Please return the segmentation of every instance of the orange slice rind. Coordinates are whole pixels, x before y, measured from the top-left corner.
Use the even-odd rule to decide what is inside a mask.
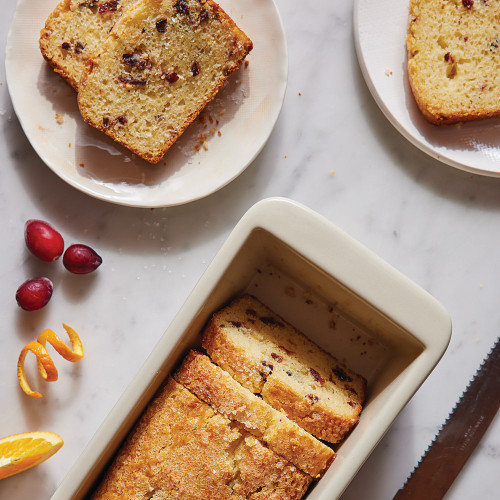
[[[45,346],[47,342],[53,346],[56,351],[65,359],[71,362],[75,362],[79,360],[84,356],[82,343],[77,333],[70,327],[63,323],[63,325],[69,337],[72,347],[70,348],[55,334],[53,330],[46,329],[38,336],[37,341],[30,342],[23,347],[20,354],[17,365],[17,374],[21,388],[28,395],[37,398],[41,398],[42,394],[31,389],[27,381],[24,364],[28,352],[32,352],[36,357],[39,372],[43,379],[48,382],[57,380],[58,376],[57,370]]]
[[[61,437],[55,433],[42,431],[36,431],[17,434],[0,439],[0,480],[21,472],[38,465],[47,459],[59,450],[64,443]]]

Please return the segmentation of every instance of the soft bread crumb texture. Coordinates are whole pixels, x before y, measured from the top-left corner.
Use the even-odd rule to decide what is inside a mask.
[[[253,46],[251,41],[218,5],[210,0],[138,0],[118,21],[84,73],[79,87],[78,100],[80,111],[85,121],[100,130],[150,163],[158,163],[169,148],[220,89],[233,71],[237,69]]]
[[[242,424],[245,429],[266,444],[270,449],[313,477],[318,477],[328,468],[335,456],[333,450],[304,430],[280,412],[274,409],[267,403],[234,380],[229,374],[216,365],[205,355],[193,350],[188,353],[181,366],[174,375],[175,380],[183,385],[203,401],[231,420]]]
[[[62,0],[50,15],[41,31],[39,43],[42,54],[55,71],[63,77],[74,89],[78,90],[79,84],[83,71],[92,55],[96,52],[107,37],[113,26],[127,8],[137,0]]]
[[[408,64],[408,77],[417,105],[427,120],[436,124],[449,123],[500,116],[500,0],[411,0],[410,7],[407,40]]]
[[[203,334],[202,343],[211,359],[247,389],[262,396],[263,400],[286,415],[304,429],[319,438],[331,443],[337,443],[349,432],[358,421],[366,395],[366,380],[348,368],[251,295],[243,295],[212,316]]]
[[[207,500],[241,499],[264,500],[299,500],[313,479],[272,452],[256,439],[202,402],[181,385],[169,378],[168,382],[152,401],[118,453],[94,495],[93,500],[116,500],[126,498],[130,500],[155,500],[160,499]]]

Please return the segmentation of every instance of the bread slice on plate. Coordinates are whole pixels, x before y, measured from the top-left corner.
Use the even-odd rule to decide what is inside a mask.
[[[226,372],[216,365],[205,355],[192,349],[188,354],[180,367],[174,375],[175,379],[196,395],[200,399],[231,420],[242,424],[245,429],[264,442],[270,449],[313,477],[317,477],[324,473],[335,457],[333,450],[304,430],[280,412],[274,409],[260,398],[242,386]]]
[[[202,344],[212,360],[253,393],[261,395],[264,400],[276,409],[282,412],[304,429],[319,438],[332,443],[339,442],[358,421],[366,395],[366,380],[348,368],[251,295],[244,295],[234,300],[230,304],[214,314],[203,333]]]
[[[175,498],[190,500],[227,500],[251,498],[257,500],[300,500],[313,479],[272,452],[250,434],[234,425],[230,421],[194,396],[185,388],[170,378],[163,388],[150,404],[111,464],[91,499],[96,500],[116,498],[138,499]]]
[[[85,72],[79,88],[78,101],[81,114],[87,123],[100,130],[150,163],[157,163],[168,149],[220,89],[228,78],[240,65],[253,46],[252,41],[239,29],[231,18],[212,0],[138,0],[118,21]]]
[[[41,31],[39,43],[42,54],[52,67],[59,74],[77,91],[82,73],[90,58],[108,36],[111,29],[129,5],[133,4],[137,0],[63,0],[56,7],[47,20],[44,27]]]
[[[427,120],[435,124],[453,123],[476,119],[488,118],[500,115],[500,74],[498,70],[500,59],[500,34],[498,30],[498,21],[500,17],[500,2],[487,0],[411,0],[410,4],[407,43],[409,82],[419,109]]]

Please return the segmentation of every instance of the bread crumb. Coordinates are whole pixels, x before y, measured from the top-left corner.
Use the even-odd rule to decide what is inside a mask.
[[[333,170],[331,170],[330,173],[330,175],[333,175],[331,176],[335,175],[335,171]]]
[[[208,142],[205,140],[203,143],[203,148],[206,150],[208,150]]]
[[[222,135],[220,129],[217,133],[218,136],[220,137]]]
[[[391,71],[388,69],[385,70],[385,75],[389,77],[390,76],[393,74],[392,71]]]
[[[244,65],[245,68],[247,68],[249,64],[249,60],[245,60]]]
[[[56,113],[55,116],[56,121],[58,124],[62,124],[64,121],[64,117],[60,114]]]

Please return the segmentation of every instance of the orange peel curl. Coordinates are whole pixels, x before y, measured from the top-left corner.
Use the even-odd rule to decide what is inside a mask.
[[[58,380],[58,372],[46,348],[46,343],[51,344],[58,354],[68,361],[73,362],[80,360],[84,356],[82,343],[77,333],[70,327],[63,323],[63,326],[69,337],[72,347],[70,348],[57,336],[53,330],[49,329],[44,330],[38,337],[36,341],[32,341],[25,345],[21,351],[17,365],[17,374],[20,385],[23,391],[28,395],[37,398],[41,398],[42,394],[31,389],[27,380],[24,366],[25,358],[30,351],[36,356],[38,369],[41,376],[47,382]]]

